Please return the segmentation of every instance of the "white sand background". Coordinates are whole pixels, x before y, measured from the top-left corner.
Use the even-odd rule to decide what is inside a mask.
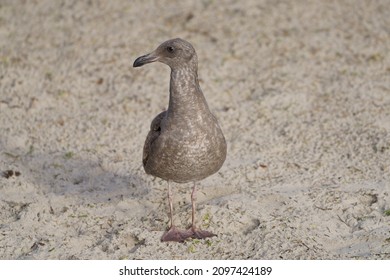
[[[19,171],[19,176],[0,176],[0,259],[389,259],[390,255],[390,169],[390,1],[270,1],[58,1],[46,0],[28,1],[0,0],[0,172]],[[211,109],[220,121],[228,143],[228,156],[222,170],[198,184],[198,222],[219,236],[205,241],[194,240],[183,243],[161,243],[159,239],[168,225],[167,182],[144,174],[141,162],[143,144],[152,119],[168,105],[169,67],[157,63],[134,69],[131,64],[139,56],[151,51],[163,41],[179,36],[191,42],[198,52],[200,83]],[[190,185],[174,184],[176,221],[182,228],[190,224]]]

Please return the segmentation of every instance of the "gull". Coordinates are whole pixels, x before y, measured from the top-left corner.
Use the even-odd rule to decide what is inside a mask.
[[[217,172],[222,166],[226,158],[227,148],[225,138],[216,117],[211,113],[199,84],[197,71],[198,67],[197,55],[192,45],[183,39],[177,38],[166,41],[159,46],[154,51],[138,58],[134,62],[133,67],[138,67],[157,61],[168,65],[171,70],[170,80],[169,101],[168,109],[157,115],[151,123],[149,132],[144,145],[143,154],[143,165],[146,173],[163,179],[168,182],[168,198],[170,213],[170,229],[162,236],[161,241],[171,241],[182,242],[190,238],[202,239],[215,236],[214,233],[197,228],[195,224],[196,201],[196,183],[201,180]],[[172,181],[178,183],[194,182],[191,194],[192,212],[192,223],[190,229],[181,230],[174,225],[173,212],[173,199],[171,185]]]

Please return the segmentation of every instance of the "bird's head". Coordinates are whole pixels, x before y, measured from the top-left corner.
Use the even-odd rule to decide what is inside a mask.
[[[150,53],[137,58],[133,63],[133,67],[139,67],[152,62],[158,61],[168,65],[173,69],[177,69],[181,67],[197,67],[197,58],[195,50],[192,45],[188,42],[179,38],[166,41],[156,48],[157,49]]]

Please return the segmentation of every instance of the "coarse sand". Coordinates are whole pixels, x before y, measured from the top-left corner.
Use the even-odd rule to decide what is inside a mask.
[[[0,8],[0,259],[390,259],[390,4],[389,0],[293,1],[252,0],[248,1],[51,1],[1,0]],[[135,58],[152,50],[161,42],[178,36],[192,43],[198,52],[200,84],[210,107],[219,120],[228,144],[228,158],[219,172],[198,184],[198,223],[219,236],[206,240],[193,240],[182,243],[161,243],[160,239],[168,224],[167,185],[165,181],[145,174],[141,161],[143,144],[153,117],[166,108],[168,102],[169,68],[161,63],[135,70],[131,67]],[[191,184],[173,184],[174,192],[175,220],[183,227],[188,226],[191,218],[190,197]]]

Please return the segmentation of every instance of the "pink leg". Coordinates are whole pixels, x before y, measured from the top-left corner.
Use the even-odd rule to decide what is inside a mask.
[[[171,187],[168,179],[168,197],[170,212],[170,227],[172,228],[174,226],[173,217],[173,200]]]
[[[195,196],[196,192],[196,183],[194,182],[192,191],[191,195],[192,211],[192,226],[191,224],[192,229],[195,229],[195,216],[196,208],[195,204],[196,198]]]
[[[170,227],[168,231],[164,233],[164,234],[161,239],[161,241],[166,242],[170,241],[179,242],[184,242],[184,241],[192,236],[192,232],[187,230],[180,230],[175,227],[173,219],[173,199],[171,187],[169,181],[168,182],[168,197],[170,212]]]

